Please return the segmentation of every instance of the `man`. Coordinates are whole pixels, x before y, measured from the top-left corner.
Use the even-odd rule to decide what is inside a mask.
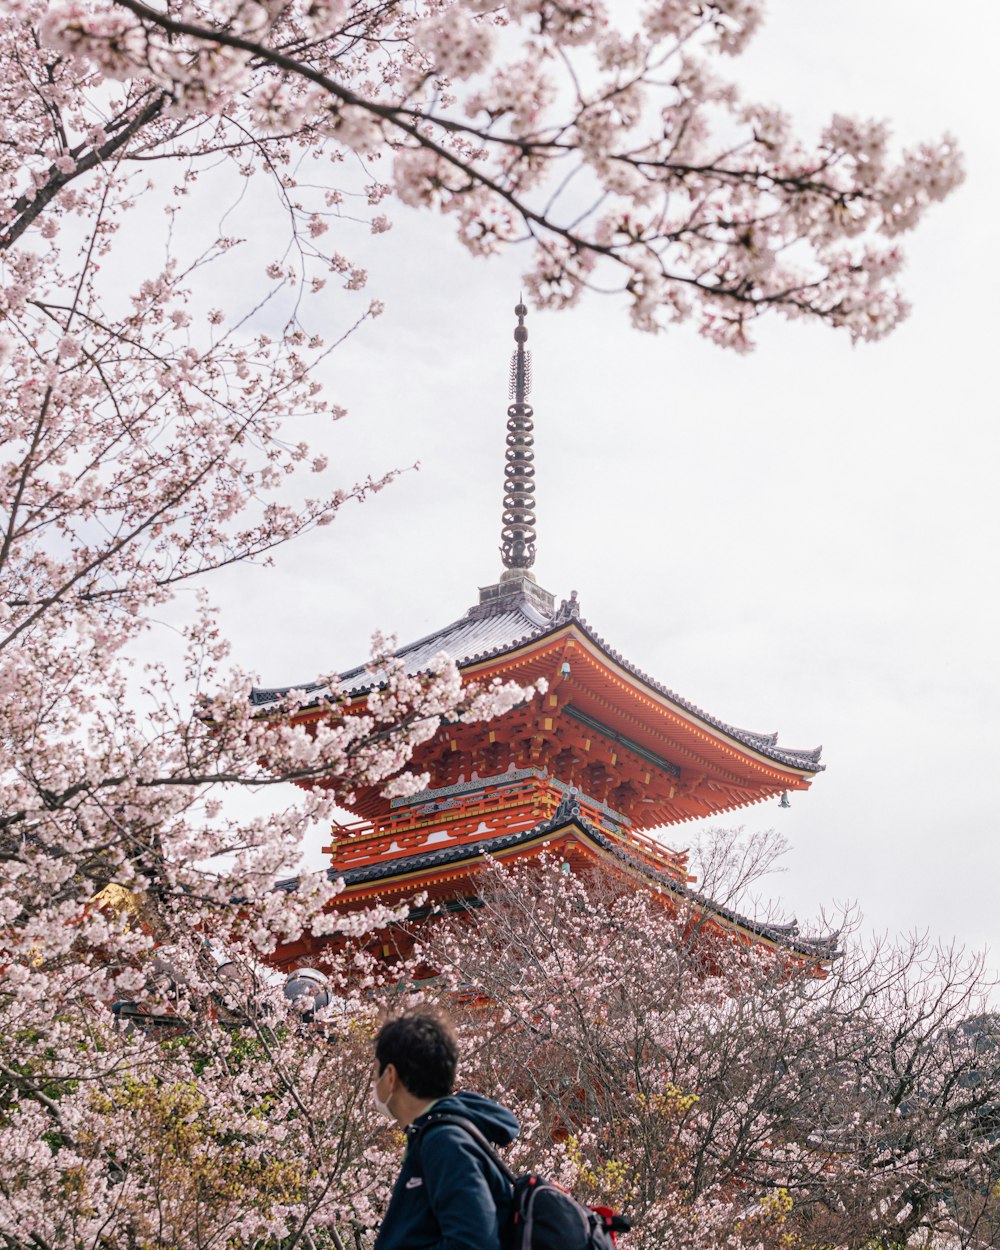
[[[427,1128],[415,1142],[417,1131],[431,1112],[458,1115],[472,1122],[492,1143],[505,1145],[519,1133],[519,1123],[509,1111],[479,1094],[453,1091],[458,1058],[458,1042],[452,1026],[441,1013],[425,1007],[388,1019],[376,1037],[373,1098],[378,1109],[407,1131],[407,1151],[375,1244],[375,1250],[500,1250],[500,1228],[505,1226],[511,1205],[510,1186],[498,1169],[462,1128],[447,1123]]]

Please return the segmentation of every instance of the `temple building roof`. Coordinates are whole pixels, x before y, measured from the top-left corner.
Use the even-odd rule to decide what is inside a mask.
[[[640,859],[589,820],[574,796],[568,795],[550,819],[528,829],[458,845],[434,847],[399,858],[391,864],[375,863],[344,870],[334,867],[326,871],[331,880],[341,879],[348,893],[378,885],[380,898],[411,883],[417,875],[425,886],[432,886],[437,873],[454,880],[455,872],[487,857],[494,861],[549,849],[555,841],[565,853],[568,836],[584,844],[635,877],[672,898],[674,904],[689,909],[693,917],[725,931],[774,946],[805,959],[825,962],[837,957],[839,932],[809,936],[802,934],[797,921],[779,922],[751,918],[698,892],[685,881]],[[292,891],[298,888],[299,877],[280,882],[277,888]]]
[[[444,651],[463,669],[500,658],[525,646],[538,642],[570,624],[609,660],[683,712],[775,763],[810,772],[822,771],[821,748],[799,749],[779,746],[777,733],[761,733],[739,728],[711,714],[643,672],[615,649],[582,617],[575,593],[555,610],[546,611],[518,588],[518,594],[498,603],[488,597],[497,587],[488,587],[481,591],[481,602],[457,620],[396,650],[396,655],[404,660],[408,672],[425,670],[434,657]],[[251,701],[260,706],[277,703],[291,690],[301,690],[319,696],[365,694],[371,687],[371,677],[363,664],[341,673],[333,689],[330,683],[312,681],[294,685],[253,689]]]

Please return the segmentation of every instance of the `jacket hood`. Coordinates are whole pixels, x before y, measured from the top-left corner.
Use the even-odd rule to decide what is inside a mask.
[[[427,1115],[446,1114],[458,1115],[470,1121],[494,1144],[505,1145],[511,1142],[520,1132],[520,1123],[510,1111],[483,1095],[473,1092],[460,1091],[436,1101],[430,1109],[414,1121],[412,1126],[419,1126]]]

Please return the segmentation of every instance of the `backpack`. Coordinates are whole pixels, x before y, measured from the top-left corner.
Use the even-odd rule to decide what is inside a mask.
[[[631,1220],[606,1208],[585,1206],[555,1182],[531,1172],[516,1178],[488,1140],[472,1122],[462,1117],[445,1113],[431,1114],[418,1128],[410,1142],[419,1149],[419,1141],[425,1131],[437,1124],[452,1124],[462,1129],[472,1138],[512,1187],[512,1213],[509,1226],[501,1231],[502,1250],[614,1250],[616,1233],[631,1229]]]

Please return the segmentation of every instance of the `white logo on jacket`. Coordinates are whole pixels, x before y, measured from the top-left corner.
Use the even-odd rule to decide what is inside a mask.
[[[405,1187],[407,1189],[414,1189],[423,1185],[423,1177],[412,1177],[407,1180]]]

